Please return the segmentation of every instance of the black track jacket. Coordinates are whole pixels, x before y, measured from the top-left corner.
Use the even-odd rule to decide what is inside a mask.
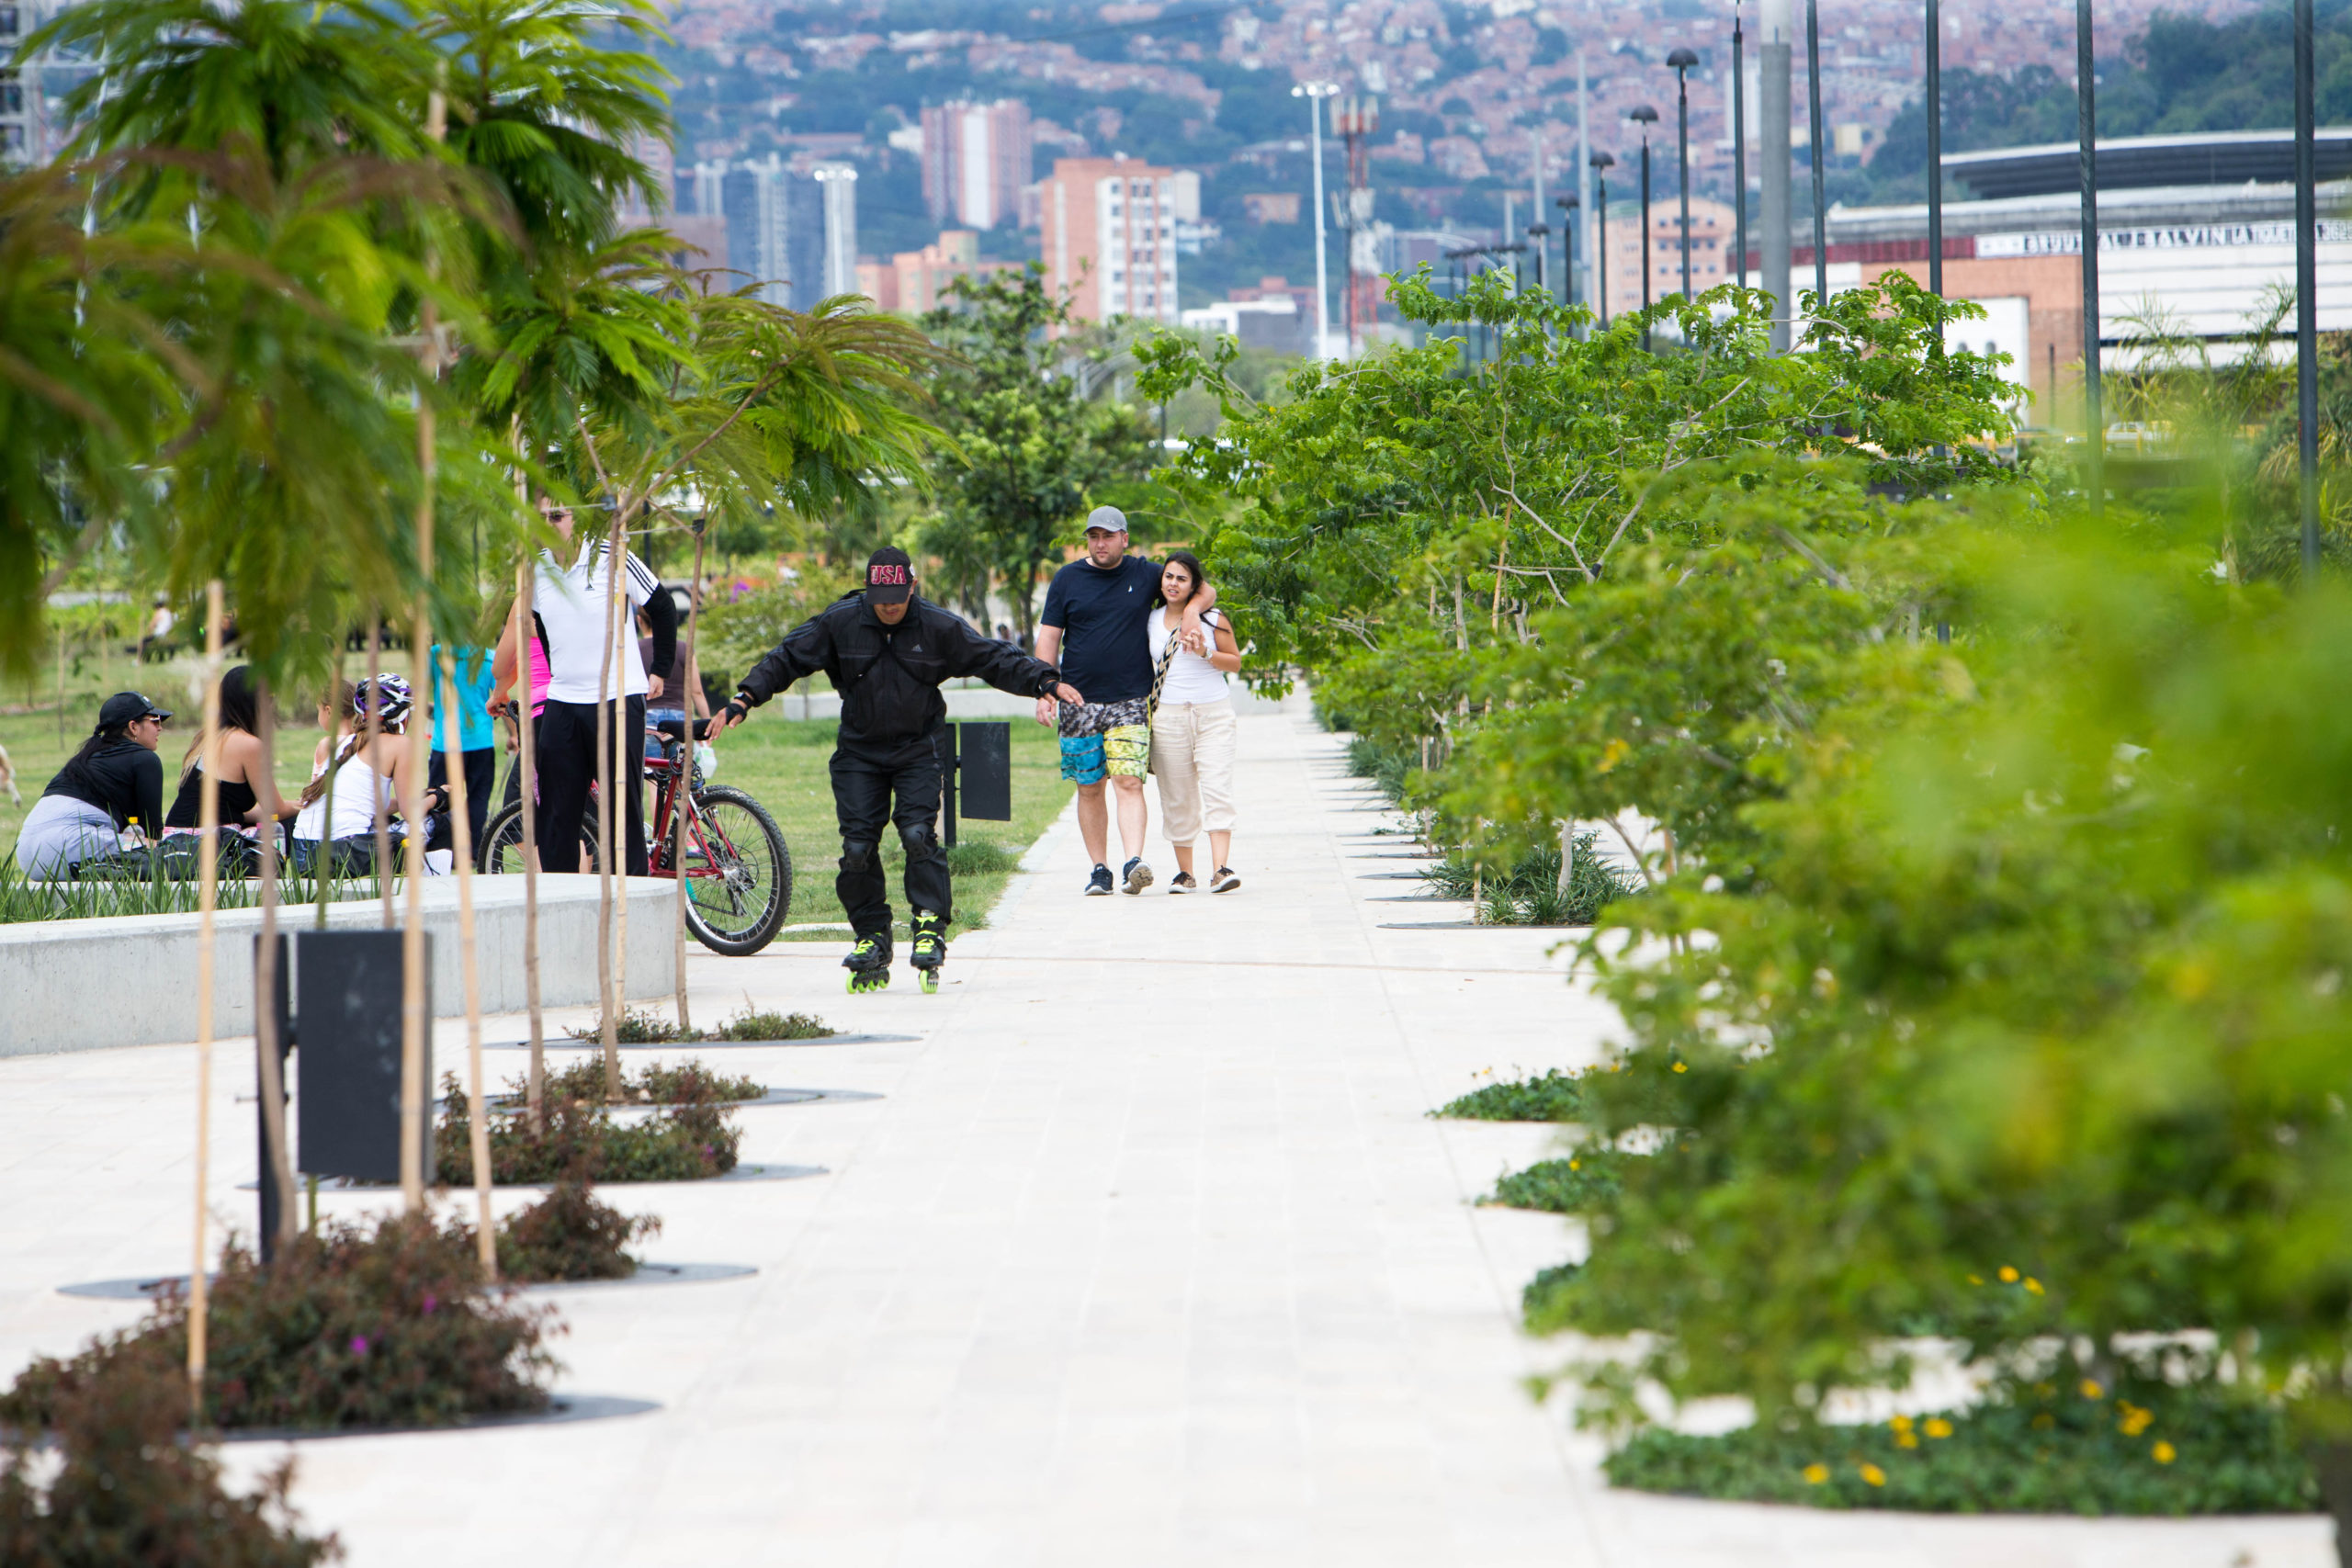
[[[747,705],[757,706],[797,680],[822,671],[843,698],[840,735],[843,744],[890,748],[925,736],[944,721],[946,706],[938,688],[947,679],[974,675],[1004,693],[1031,697],[1051,694],[1061,680],[1056,668],[1027,656],[1012,644],[985,637],[954,613],[915,595],[905,616],[896,626],[886,626],[866,605],[862,590],[852,592],[793,631],[758,663],[739,685]]]

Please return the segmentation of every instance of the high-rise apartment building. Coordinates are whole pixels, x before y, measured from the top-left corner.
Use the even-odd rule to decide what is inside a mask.
[[[963,226],[984,231],[1018,212],[1021,188],[1032,182],[1033,145],[1028,107],[1019,100],[1007,99],[989,104],[958,102],[925,107],[922,112],[922,166],[924,198],[933,221],[944,223],[951,213]]]
[[[798,310],[808,310],[830,295],[855,291],[855,168],[844,164],[820,164],[802,173],[773,152],[764,159],[698,164],[679,184],[679,229],[684,239],[693,219],[723,219],[724,257],[711,256],[709,265],[722,265],[740,276],[729,286],[759,283],[761,299]]]
[[[26,72],[0,69],[0,168],[16,168],[29,164],[40,155],[39,127],[40,99],[38,71]],[[0,62],[10,58],[33,23],[28,0],[0,0]]]
[[[1059,159],[1042,190],[1042,240],[1048,288],[1070,292],[1074,317],[1101,321],[1125,316],[1175,323],[1178,320],[1175,172],[1119,155],[1107,159]]]

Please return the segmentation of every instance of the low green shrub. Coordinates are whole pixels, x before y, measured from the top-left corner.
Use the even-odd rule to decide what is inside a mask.
[[[1019,869],[1020,854],[990,840],[966,839],[944,850],[952,876],[1009,874]]]
[[[799,1012],[785,1013],[773,1010],[756,1011],[747,1009],[742,1013],[720,1026],[711,1038],[727,1041],[787,1040],[824,1038],[840,1032],[814,1014]]]
[[[1346,759],[1351,774],[1370,779],[1394,804],[1404,805],[1414,774],[1423,771],[1414,749],[1402,746],[1385,745],[1360,733],[1350,738]]]
[[[223,1488],[216,1450],[175,1440],[189,1411],[186,1377],[166,1357],[142,1355],[119,1359],[107,1376],[69,1381],[56,1388],[45,1412],[51,1451],[37,1450],[42,1433],[17,1431],[0,1452],[0,1561],[16,1568],[109,1568],[134,1564],[170,1568],[311,1568],[344,1555],[334,1536],[309,1537],[300,1531],[288,1497],[295,1466],[290,1459],[265,1472],[252,1494],[235,1495]]]
[[[765,1088],[748,1076],[722,1074],[692,1057],[672,1067],[656,1062],[633,1070],[625,1066],[621,1073],[621,1093],[616,1100],[607,1097],[604,1062],[588,1056],[546,1076],[544,1087],[548,1099],[625,1105],[663,1105],[706,1101],[727,1102],[757,1100]],[[497,1101],[495,1109],[509,1111],[523,1102],[527,1093],[526,1078],[509,1079],[510,1097]]]
[[[623,1044],[661,1044],[688,1042],[704,1038],[700,1031],[682,1031],[674,1021],[665,1019],[652,1012],[624,1008],[615,1028],[616,1043]],[[564,1032],[572,1039],[589,1043],[602,1043],[602,1024],[600,1020],[583,1024],[568,1026]]]
[[[1577,1076],[1553,1068],[1535,1077],[1486,1085],[1429,1113],[1436,1117],[1511,1122],[1569,1122],[1578,1121],[1584,1108],[1583,1091]]]
[[[446,1426],[473,1416],[544,1409],[553,1359],[542,1347],[551,1313],[514,1303],[481,1282],[472,1231],[460,1221],[441,1227],[423,1216],[388,1216],[372,1224],[332,1223],[287,1245],[269,1267],[232,1241],[209,1292],[205,1412],[211,1424],[228,1429]],[[99,1338],[73,1359],[38,1358],[0,1399],[0,1424],[30,1428],[55,1427],[78,1399],[108,1400],[100,1384],[119,1377],[178,1376],[187,1359],[187,1306],[184,1293],[164,1295],[139,1325]]]
[[[1605,1150],[1586,1149],[1573,1156],[1544,1161],[1503,1178],[1484,1203],[1563,1213],[1578,1213],[1614,1195],[1622,1186],[1620,1168],[1625,1156]]]
[[[500,1185],[524,1185],[571,1179],[609,1183],[707,1179],[723,1175],[736,1166],[741,1135],[723,1105],[710,1102],[684,1104],[658,1111],[639,1122],[616,1122],[604,1104],[550,1099],[547,1104],[544,1129],[534,1132],[526,1111],[492,1110],[488,1128],[492,1181]],[[443,1110],[435,1130],[436,1179],[452,1187],[473,1182],[469,1100],[451,1074],[443,1081]]]
[[[1507,867],[1483,862],[1466,851],[1456,850],[1421,873],[1432,897],[1459,900],[1476,899],[1479,923],[1500,925],[1591,925],[1606,905],[1641,891],[1639,877],[1600,858],[1593,850],[1598,835],[1589,832],[1575,835],[1571,846],[1572,862],[1566,887],[1561,887],[1561,855],[1555,846],[1537,846],[1519,853]]]
[[[2046,1382],[1996,1389],[1994,1399],[1972,1410],[1870,1425],[1799,1424],[1784,1429],[1755,1426],[1720,1436],[1692,1437],[1655,1429],[1644,1430],[1606,1460],[1609,1479],[1623,1487],[1724,1499],[1951,1513],[2003,1512],[2176,1516],[2308,1511],[2320,1506],[2315,1480],[2276,1409],[2210,1380],[2177,1386],[2159,1378],[2134,1379],[2112,1388],[2086,1380],[2067,1387]]]
[[[640,1262],[626,1250],[628,1244],[660,1233],[661,1220],[652,1216],[628,1217],[595,1197],[586,1181],[560,1179],[546,1197],[501,1224],[495,1241],[501,1278],[518,1282],[571,1281],[627,1278],[635,1272]]]
[[[675,1022],[653,1013],[625,1009],[616,1025],[616,1044],[661,1044],[705,1042],[820,1038],[838,1032],[813,1014],[753,1010],[747,1005],[744,1010],[714,1030],[681,1030]],[[566,1033],[571,1039],[592,1043],[601,1042],[601,1021],[566,1027]]]
[[[1556,1297],[1576,1277],[1581,1267],[1578,1263],[1566,1262],[1542,1269],[1521,1291],[1522,1325],[1531,1333],[1546,1333],[1557,1316]]]

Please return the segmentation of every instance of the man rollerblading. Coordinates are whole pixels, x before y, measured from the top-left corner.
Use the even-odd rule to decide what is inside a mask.
[[[854,995],[887,987],[892,943],[892,918],[881,863],[880,840],[885,825],[895,825],[905,852],[904,886],[914,920],[912,962],[933,992],[953,915],[948,862],[937,837],[945,704],[937,688],[947,679],[973,675],[1011,694],[1081,701],[1053,665],[1028,657],[1016,647],[984,637],[957,615],[918,596],[907,554],[888,547],[870,557],[864,589],[851,592],[792,632],[745,676],[737,694],[709,721],[712,739],[797,680],[822,671],[842,697],[842,719],[831,772],[842,848],[835,887],[856,939],[845,964]]]
[[[879,934],[860,936],[842,961],[842,965],[850,971],[847,981],[848,993],[854,995],[888,988],[892,953],[890,934],[886,927]]]
[[[928,911],[917,909],[910,921],[912,938],[910,963],[921,975],[922,987],[926,995],[935,993],[946,956],[944,923],[942,918]]]

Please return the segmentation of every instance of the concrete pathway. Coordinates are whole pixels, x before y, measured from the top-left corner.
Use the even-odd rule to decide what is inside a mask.
[[[608,1190],[605,1196],[665,1221],[650,1258],[756,1264],[740,1282],[566,1292],[563,1390],[657,1400],[656,1414],[554,1428],[301,1443],[297,1497],[311,1523],[341,1530],[355,1564],[653,1564],[739,1562],[900,1568],[1291,1564],[1379,1565],[2146,1564],[2320,1568],[2333,1560],[2325,1525],[2311,1519],[2128,1523],[1930,1519],[1716,1505],[1611,1493],[1598,1476],[1598,1449],[1521,1388],[1566,1353],[1515,1332],[1520,1287],[1576,1246],[1558,1219],[1472,1207],[1495,1177],[1545,1152],[1545,1129],[1431,1122],[1427,1109],[1495,1075],[1594,1060],[1609,1016],[1566,978],[1548,933],[1440,928],[1463,908],[1385,901],[1417,891],[1392,819],[1298,712],[1244,720],[1239,893],[1170,898],[1165,844],[1151,851],[1163,885],[1140,897],[1081,898],[1082,857],[1068,818],[1039,844],[987,930],[959,938],[942,993],[843,997],[832,946],[781,945],[754,960],[691,959],[697,1018],[779,1004],[903,1042],[725,1052],[770,1085],[869,1090],[880,1100],[745,1111],[745,1159],[827,1167],[810,1180]],[[58,1283],[186,1267],[193,1054],[163,1047],[0,1061],[0,1375],[136,1316],[130,1307],[56,1295]],[[250,1224],[250,1052],[227,1049],[214,1087],[216,1209]],[[275,1461],[281,1444],[232,1450],[241,1474]],[[336,1213],[384,1204],[373,1194],[329,1196]],[[830,846],[805,844],[802,874],[823,874]],[[460,1063],[461,1034],[442,1029],[442,1064]]]

